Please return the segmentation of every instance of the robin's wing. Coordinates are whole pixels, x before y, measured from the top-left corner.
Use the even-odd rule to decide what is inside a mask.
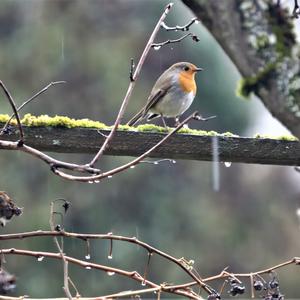
[[[148,112],[148,111],[156,105],[159,100],[165,96],[165,95],[169,90],[171,88],[174,75],[169,73],[167,69],[160,77],[159,77],[151,92],[146,105],[144,109],[145,109],[144,117]]]
[[[149,98],[145,107],[144,106],[144,111],[143,118],[149,111],[149,110],[157,104],[161,98],[163,98],[167,92],[167,90],[164,90],[160,89],[153,95],[151,94]]]
[[[145,117],[150,109],[165,95],[166,91],[158,90],[152,97],[152,93],[148,99],[147,104],[131,119],[127,124],[127,125],[132,126],[137,122]]]
[[[172,75],[165,75],[169,73],[165,72],[158,78],[158,79],[152,90],[145,106],[126,124],[130,126],[132,126],[133,125],[141,119],[143,119],[149,111],[161,98],[165,96],[165,95],[168,91],[170,87],[170,83],[172,79]]]

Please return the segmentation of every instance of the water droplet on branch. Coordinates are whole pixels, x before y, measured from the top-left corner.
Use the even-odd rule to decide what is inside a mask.
[[[232,163],[233,162],[224,162],[225,167],[231,167]]]
[[[107,274],[108,276],[112,276],[115,275],[115,272],[111,271],[108,271]]]

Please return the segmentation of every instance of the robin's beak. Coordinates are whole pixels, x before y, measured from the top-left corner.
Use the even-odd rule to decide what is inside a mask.
[[[205,69],[199,68],[198,67],[194,69],[194,73],[195,72],[203,71]]]

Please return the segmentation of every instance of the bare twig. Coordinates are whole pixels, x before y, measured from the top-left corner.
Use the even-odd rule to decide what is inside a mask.
[[[43,161],[51,167],[62,168],[78,172],[94,174],[99,174],[102,170],[98,169],[76,164],[68,163],[58,160],[55,159],[34,148],[31,147],[24,144],[21,146],[17,143],[19,142],[14,142],[4,141],[0,140],[0,144],[4,149],[11,150],[18,150],[29,154]]]
[[[189,22],[185,25],[181,26],[175,25],[177,26],[171,27],[167,26],[164,22],[162,22],[161,27],[165,29],[167,31],[188,31],[191,26],[195,23],[197,24],[199,22],[197,18],[192,18],[190,22]]]
[[[0,254],[9,254],[33,256],[38,258],[45,257],[60,259],[64,262],[70,262],[86,268],[92,268],[101,270],[111,274],[119,274],[133,279],[157,291],[173,293],[194,299],[200,299],[201,297],[192,291],[191,287],[199,285],[210,294],[216,292],[205,283],[230,278],[241,284],[240,278],[246,277],[249,278],[253,286],[253,277],[257,276],[261,278],[261,275],[268,274],[278,269],[294,264],[300,265],[300,257],[296,257],[289,260],[265,269],[259,271],[247,273],[234,273],[228,272],[226,267],[220,274],[211,277],[203,278],[193,273],[193,269],[187,260],[183,258],[178,259],[162,251],[139,240],[135,237],[127,237],[115,235],[111,233],[103,234],[81,234],[62,231],[43,231],[39,230],[37,231],[21,233],[0,235],[0,240],[12,240],[34,237],[41,237],[45,236],[74,238],[84,240],[101,239],[116,240],[135,244],[147,250],[148,258],[143,277],[135,271],[128,271],[88,262],[80,260],[58,253],[32,251],[16,249],[4,249],[0,250]],[[165,284],[160,285],[148,280],[147,276],[150,260],[152,254],[156,254],[176,264],[195,280],[194,281],[182,284],[174,285]],[[66,282],[69,278],[65,268],[64,273],[65,287]],[[55,227],[53,222],[50,227]],[[143,293],[148,293],[146,288]],[[127,296],[127,291],[122,295]],[[135,294],[135,291],[130,291]],[[252,289],[252,296],[254,292]],[[94,299],[100,299],[100,297]]]
[[[116,274],[124,276],[134,280],[138,282],[143,283],[149,287],[175,294],[181,295],[187,297],[191,299],[198,299],[196,300],[203,299],[191,291],[182,289],[183,290],[179,290],[165,289],[165,285],[159,285],[153,282],[148,280],[144,280],[143,276],[141,276],[138,272],[134,271],[126,271],[121,269],[109,267],[104,265],[88,262],[64,255],[64,259],[68,262],[89,269],[95,269],[103,271],[109,274]],[[33,251],[18,249],[11,248],[9,249],[4,249],[0,250],[1,254],[12,255],[29,256],[39,258],[39,257],[50,258],[54,259],[63,260],[63,259],[60,253],[56,253],[39,251]],[[91,299],[104,299],[104,297],[97,297],[95,298],[88,298]],[[136,293],[133,291],[133,295]]]
[[[156,50],[158,50],[163,46],[168,45],[166,44],[178,43],[180,42],[189,36],[191,36],[192,40],[196,42],[198,42],[200,41],[198,37],[192,33],[188,33],[179,38],[171,40],[171,39],[165,41],[160,43],[154,43],[150,46]]]
[[[17,108],[18,113],[22,108],[35,99],[40,95],[45,92],[52,86],[59,84],[65,83],[65,81],[55,81],[57,82],[52,82],[50,83],[41,90],[34,95],[30,98],[24,102]],[[12,119],[15,115],[16,114],[12,114],[9,119],[3,127],[0,132],[0,135],[2,135]]]
[[[146,243],[139,240],[135,237],[127,237],[110,234],[112,233],[104,234],[82,234],[74,233],[63,231],[42,231],[38,231],[21,233],[13,234],[0,235],[0,240],[22,239],[26,238],[35,237],[47,236],[64,237],[76,238],[84,240],[101,239],[112,240],[116,240],[130,243],[135,244],[145,249],[149,253],[158,255],[176,264],[195,280],[197,281],[200,286],[204,288],[208,293],[212,290],[207,286],[203,284],[201,278],[193,273],[183,261],[181,257],[178,259]]]
[[[18,126],[20,135],[20,141],[18,142],[18,146],[22,145],[24,141],[24,135],[23,130],[20,119],[16,106],[12,97],[8,90],[2,81],[0,79],[0,85],[2,88],[11,106],[17,121]]]
[[[176,162],[176,160],[170,159],[162,159],[158,160],[143,160],[139,162],[141,163],[152,164],[157,165],[163,162],[167,162],[175,164]]]
[[[134,79],[134,74],[133,76],[135,67],[134,60],[135,59],[131,58],[130,73],[130,82],[132,82],[136,79]]]
[[[61,256],[63,264],[63,272],[64,284],[63,289],[65,293],[69,300],[72,300],[72,296],[70,291],[69,288],[69,283],[68,266],[68,262],[63,252],[63,236],[62,239],[62,245],[60,245],[56,236],[53,237],[53,238],[56,245]],[[50,205],[50,217],[49,222],[51,230],[54,231],[55,229],[54,219],[54,215],[56,212],[54,210],[54,205],[57,201],[61,201],[66,202],[66,200],[62,199],[57,199],[53,201],[52,201]],[[62,221],[63,224],[63,219]],[[62,217],[63,218],[63,214]]]

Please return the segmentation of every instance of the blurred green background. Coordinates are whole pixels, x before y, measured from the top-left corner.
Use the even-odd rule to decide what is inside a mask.
[[[0,233],[21,232],[48,228],[50,200],[63,197],[72,203],[66,219],[66,230],[84,233],[101,233],[112,232],[119,235],[134,236],[177,257],[195,260],[195,267],[202,276],[216,275],[228,265],[233,272],[250,272],[276,264],[299,254],[299,221],[295,213],[300,204],[299,174],[289,167],[235,164],[228,168],[220,164],[220,191],[213,191],[211,162],[179,161],[175,164],[143,165],[95,185],[64,181],[54,176],[44,164],[22,153],[1,151],[0,161],[1,169],[0,190],[5,190],[25,212],[4,228],[0,228]],[[19,104],[51,81],[64,80],[68,83],[52,88],[36,102],[27,106],[22,113],[64,115],[76,118],[90,118],[112,124],[129,82],[128,74],[131,56],[137,61],[167,1],[151,0],[47,0],[0,0],[0,78],[7,86]],[[166,46],[158,51],[152,50],[146,61],[126,114],[126,121],[142,106],[158,76],[174,62],[189,61],[206,69],[198,75],[198,94],[190,110],[199,110],[204,116],[215,115],[219,117],[204,124],[193,123],[189,126],[223,132],[228,131],[243,135],[256,125],[264,109],[256,104],[257,100],[245,101],[235,96],[235,87],[239,76],[235,68],[206,30],[200,24],[193,26],[191,31],[199,35],[201,42],[195,43],[188,38],[183,43]],[[14,295],[29,295],[33,297],[62,297],[62,263],[44,259],[41,263],[30,257],[6,256],[5,269],[17,275],[18,281]],[[97,296],[128,289],[141,288],[138,284],[118,276],[109,276],[101,272],[70,266],[70,275],[82,296]],[[134,246],[115,241],[112,261],[108,259],[109,241],[92,241],[91,256],[93,261],[143,273],[148,253]],[[189,279],[179,268],[155,256],[151,262],[149,279],[157,282],[182,283]],[[291,267],[278,273],[282,291],[288,297],[299,297],[299,269]],[[57,251],[52,239],[43,238],[20,241],[1,242],[1,248],[11,247],[34,250]],[[180,1],[175,1],[175,5],[167,19],[168,25],[185,24],[193,15]],[[83,260],[86,254],[84,241],[67,240],[65,251]],[[101,163],[100,168],[107,169],[131,159],[124,157],[105,157]],[[53,155],[58,158],[73,162],[87,162],[91,155]],[[157,41],[180,36],[178,32],[160,32]],[[1,113],[11,113],[7,102],[1,94],[0,103]]]

